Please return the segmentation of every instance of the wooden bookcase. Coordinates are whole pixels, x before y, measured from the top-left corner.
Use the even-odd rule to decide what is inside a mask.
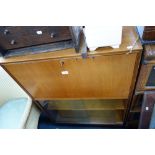
[[[93,52],[88,52],[88,55],[86,59],[82,58],[80,53],[76,53],[74,49],[68,49],[57,52],[40,53],[40,54],[31,55],[15,57],[5,59],[0,57],[0,64],[19,84],[35,101],[41,101],[48,100],[48,110],[52,111],[56,114],[55,121],[59,123],[70,123],[93,124],[116,125],[123,125],[126,121],[126,120],[130,106],[138,70],[142,48],[139,41],[135,42],[137,38],[135,27],[123,27],[122,43],[119,49],[113,49],[109,47],[100,48]],[[131,53],[131,51],[127,47],[134,45]]]

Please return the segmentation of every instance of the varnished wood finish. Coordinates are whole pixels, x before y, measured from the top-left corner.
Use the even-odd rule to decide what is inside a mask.
[[[124,118],[124,124],[125,126],[128,119],[129,114],[131,107],[132,101],[134,96],[135,88],[136,90],[136,85],[138,78],[138,76],[140,68],[141,53],[140,51],[137,55],[135,66],[133,73],[134,72],[133,74],[132,83],[130,87],[130,91],[129,96],[127,102],[129,102],[125,105],[127,105],[126,108],[126,112],[123,114],[125,115]]]
[[[56,123],[63,123],[80,124],[91,124],[98,125],[96,124],[113,125],[123,125],[123,116],[121,111],[90,111],[77,111],[73,113],[71,111],[69,112],[58,113],[56,119]]]
[[[65,58],[67,56],[71,56],[75,54],[76,53],[76,56],[80,56],[80,53],[77,53],[76,52],[75,49],[71,48],[67,49],[66,49],[55,52],[50,52],[37,54],[29,55],[22,56],[12,57],[8,58],[0,57],[0,64],[4,64],[18,62],[26,62],[31,61],[42,60],[59,58]]]
[[[128,55],[127,54],[107,56],[96,56],[95,58],[81,59],[82,58],[74,59],[63,59],[64,66],[61,65],[61,61],[57,60],[35,61],[20,63],[13,63],[4,65],[7,70],[15,77],[34,98],[38,100],[43,99],[63,99],[67,98],[74,99],[79,99],[83,98],[84,99],[96,98],[105,99],[127,99],[129,96],[132,79],[134,75],[134,70],[137,59],[137,53],[133,53]],[[66,70],[70,73],[67,75],[62,75],[61,72]]]
[[[55,101],[49,101],[48,104],[48,109],[55,110],[124,110],[125,108],[123,100],[64,100],[60,101],[59,100]]]
[[[52,110],[57,116],[55,117],[57,123],[72,123],[77,124],[75,123],[84,124],[118,124],[122,125],[123,123],[123,117],[125,108],[125,104],[124,100],[64,100],[62,101],[58,100],[56,101],[49,101],[48,104],[48,110]]]

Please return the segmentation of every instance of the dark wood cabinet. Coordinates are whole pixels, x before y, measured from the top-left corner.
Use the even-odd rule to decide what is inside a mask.
[[[60,27],[56,26],[7,26],[3,27],[0,27],[0,45],[3,49],[8,50],[21,48],[33,46],[38,45],[51,43],[61,41],[67,40],[71,40],[71,35],[69,29],[69,27],[59,26]]]
[[[150,128],[151,122],[151,120],[153,112],[155,101],[155,91],[146,91],[145,90],[142,104],[141,113],[139,125],[139,128],[144,129],[146,129]],[[155,123],[154,121],[153,124]]]
[[[155,40],[155,26],[144,26],[143,37],[142,35],[143,40],[150,41]]]
[[[75,48],[77,52],[78,52],[80,44],[81,28],[80,26],[75,27],[63,26],[0,26],[0,53],[2,53],[2,55],[6,57],[23,55],[32,54],[50,51],[55,51],[63,49],[71,48]]]
[[[154,90],[155,88],[155,60],[154,54],[155,52],[155,45],[145,45],[144,48],[144,56],[142,62],[140,73],[139,75],[137,84],[136,89],[136,93],[143,93],[145,91],[150,90]]]
[[[146,129],[146,128],[150,128],[150,124],[154,106],[155,98],[155,45],[144,45],[144,51],[142,61],[136,87],[134,95],[132,102],[132,107],[130,113],[131,115],[132,111],[133,108],[136,107],[136,103],[138,106],[139,104],[138,109],[140,109],[139,114],[139,122],[136,124],[139,124],[139,128]]]
[[[155,26],[137,26],[137,29],[141,40],[143,44],[152,44],[153,43],[154,45],[155,41]]]

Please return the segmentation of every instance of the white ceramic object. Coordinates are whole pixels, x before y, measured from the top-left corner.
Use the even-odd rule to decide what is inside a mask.
[[[8,101],[9,100],[17,98],[29,98],[29,97],[24,91],[12,78],[1,66],[0,69],[0,106],[4,103]]]
[[[37,108],[35,104],[32,104],[32,100],[24,91],[1,66],[0,69],[0,129],[3,128],[7,129],[18,128],[30,128],[32,129],[37,128],[40,114],[40,110]]]
[[[13,99],[8,101],[0,107],[0,129],[20,129],[24,128],[28,117],[31,109],[32,104],[32,100],[29,98],[16,98],[18,99]]]
[[[114,48],[119,48],[120,44],[121,44],[122,36],[122,26],[85,26],[84,31],[86,39],[86,42],[88,47],[90,51],[92,51],[97,50],[95,49],[99,47],[110,46]]]

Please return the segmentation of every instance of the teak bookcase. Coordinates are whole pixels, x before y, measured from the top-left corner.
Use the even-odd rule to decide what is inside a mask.
[[[88,55],[86,59],[82,58],[80,53],[76,53],[74,49],[67,49],[56,52],[52,52],[30,55],[6,58],[7,59],[1,58],[0,61],[1,65],[33,99],[34,101],[38,101],[38,104],[45,100],[48,101],[48,111],[52,111],[56,114],[54,120],[59,123],[69,123],[92,124],[115,125],[124,125],[126,121],[135,84],[140,61],[142,48],[140,42],[138,41],[134,44],[137,38],[135,27],[123,27],[122,43],[119,49],[113,49],[108,47],[100,48],[93,52],[88,52]],[[128,47],[134,45],[134,46],[131,52]]]

